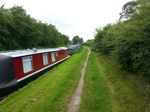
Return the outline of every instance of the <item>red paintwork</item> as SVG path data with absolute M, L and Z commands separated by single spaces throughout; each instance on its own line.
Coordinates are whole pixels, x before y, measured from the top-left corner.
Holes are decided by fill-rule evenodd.
M 25 73 L 23 71 L 23 66 L 22 59 L 23 57 L 18 57 L 13 59 L 14 70 L 15 72 L 15 76 L 17 80 L 22 78 L 26 76 L 32 74 L 30 73 L 36 72 L 36 71 L 41 69 L 54 63 L 62 59 L 67 57 L 68 55 L 68 50 L 59 50 L 61 51 L 56 51 L 58 52 L 58 56 L 54 58 L 56 59 L 56 61 L 52 63 L 51 54 L 51 52 L 47 52 L 39 54 L 29 55 L 32 56 L 33 68 L 33 70 L 29 72 Z M 48 53 L 48 58 L 49 64 L 45 65 L 44 66 L 43 59 L 43 54 L 45 54 Z M 24 57 L 28 57 L 29 56 L 24 56 Z

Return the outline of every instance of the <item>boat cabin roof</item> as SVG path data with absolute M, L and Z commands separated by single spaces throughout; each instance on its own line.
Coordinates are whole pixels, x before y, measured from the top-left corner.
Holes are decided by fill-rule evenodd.
M 4 55 L 12 57 L 20 57 L 30 55 L 43 53 L 52 52 L 63 50 L 64 50 L 68 49 L 66 47 L 62 47 L 60 48 L 56 48 L 42 49 L 36 49 L 36 48 L 24 50 L 18 50 L 6 51 L 2 51 L 1 50 L 0 55 Z

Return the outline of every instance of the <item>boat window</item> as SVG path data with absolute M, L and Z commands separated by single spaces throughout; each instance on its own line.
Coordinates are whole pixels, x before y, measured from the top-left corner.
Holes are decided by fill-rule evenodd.
M 24 73 L 26 73 L 33 70 L 32 57 L 31 56 L 29 57 L 25 57 L 21 58 L 23 59 L 23 67 Z
M 44 65 L 47 65 L 48 63 L 48 54 L 43 54 L 43 61 Z
M 55 57 L 55 53 L 53 51 L 51 54 L 52 62 L 56 61 Z
M 56 58 L 58 56 L 58 52 L 56 52 Z

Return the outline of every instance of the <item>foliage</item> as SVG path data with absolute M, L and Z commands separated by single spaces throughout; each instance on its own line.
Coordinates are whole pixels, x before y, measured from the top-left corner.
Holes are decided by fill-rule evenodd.
M 106 47 L 104 43 L 103 42 L 104 39 L 107 34 L 107 32 L 111 27 L 113 25 L 109 24 L 104 27 L 102 29 L 101 27 L 97 29 L 96 30 L 95 32 L 97 33 L 93 36 L 95 37 L 94 42 L 95 43 L 93 47 L 93 50 L 98 52 L 102 52 L 100 51 L 107 53 L 107 51 L 105 49 Z
M 136 2 L 139 4 L 141 4 L 137 8 L 138 11 L 134 12 L 134 13 L 128 20 L 122 21 L 121 20 L 114 24 L 109 24 L 103 28 L 97 29 L 96 28 L 96 32 L 94 40 L 94 44 L 93 48 L 95 51 L 99 51 L 105 53 L 105 54 L 109 54 L 113 56 L 119 64 L 121 64 L 123 68 L 129 71 L 136 72 L 140 74 L 150 74 L 150 59 L 147 57 L 150 57 L 150 17 L 150 2 L 147 0 L 140 0 Z
M 51 24 L 43 23 L 40 21 L 36 20 L 26 13 L 26 10 L 23 9 L 22 6 L 18 6 L 14 5 L 12 8 L 6 9 L 4 8 L 4 4 L 0 9 L 0 50 L 8 50 L 17 49 L 32 48 L 37 46 L 50 47 L 62 44 L 68 44 L 69 40 L 69 37 L 65 35 L 60 33 L 55 26 Z
M 137 1 L 130 1 L 128 2 L 123 6 L 122 11 L 120 14 L 120 19 L 124 19 L 123 18 L 127 19 L 131 17 L 135 12 L 138 6 L 138 5 Z
M 92 46 L 94 41 L 93 38 L 92 40 L 88 40 L 81 45 L 88 46 Z
M 83 42 L 83 38 L 81 38 L 78 36 L 74 36 L 72 40 L 73 44 L 82 44 Z

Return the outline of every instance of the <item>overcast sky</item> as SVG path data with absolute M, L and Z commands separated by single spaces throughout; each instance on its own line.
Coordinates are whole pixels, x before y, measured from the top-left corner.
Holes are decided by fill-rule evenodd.
M 132 0 L 0 0 L 0 5 L 1 7 L 4 3 L 5 4 L 5 8 L 9 8 L 13 6 L 13 4 L 21 6 L 27 11 L 27 14 L 32 15 L 30 16 L 45 23 L 50 23 L 56 26 L 59 31 L 61 33 L 69 36 L 70 40 L 75 36 L 78 35 L 78 36 L 83 38 L 84 40 L 85 41 L 89 39 L 93 39 L 94 37 L 94 33 L 95 29 L 101 26 L 105 26 L 109 23 L 116 23 L 116 22 L 119 18 L 119 14 L 122 10 L 122 6 L 126 3 Z

